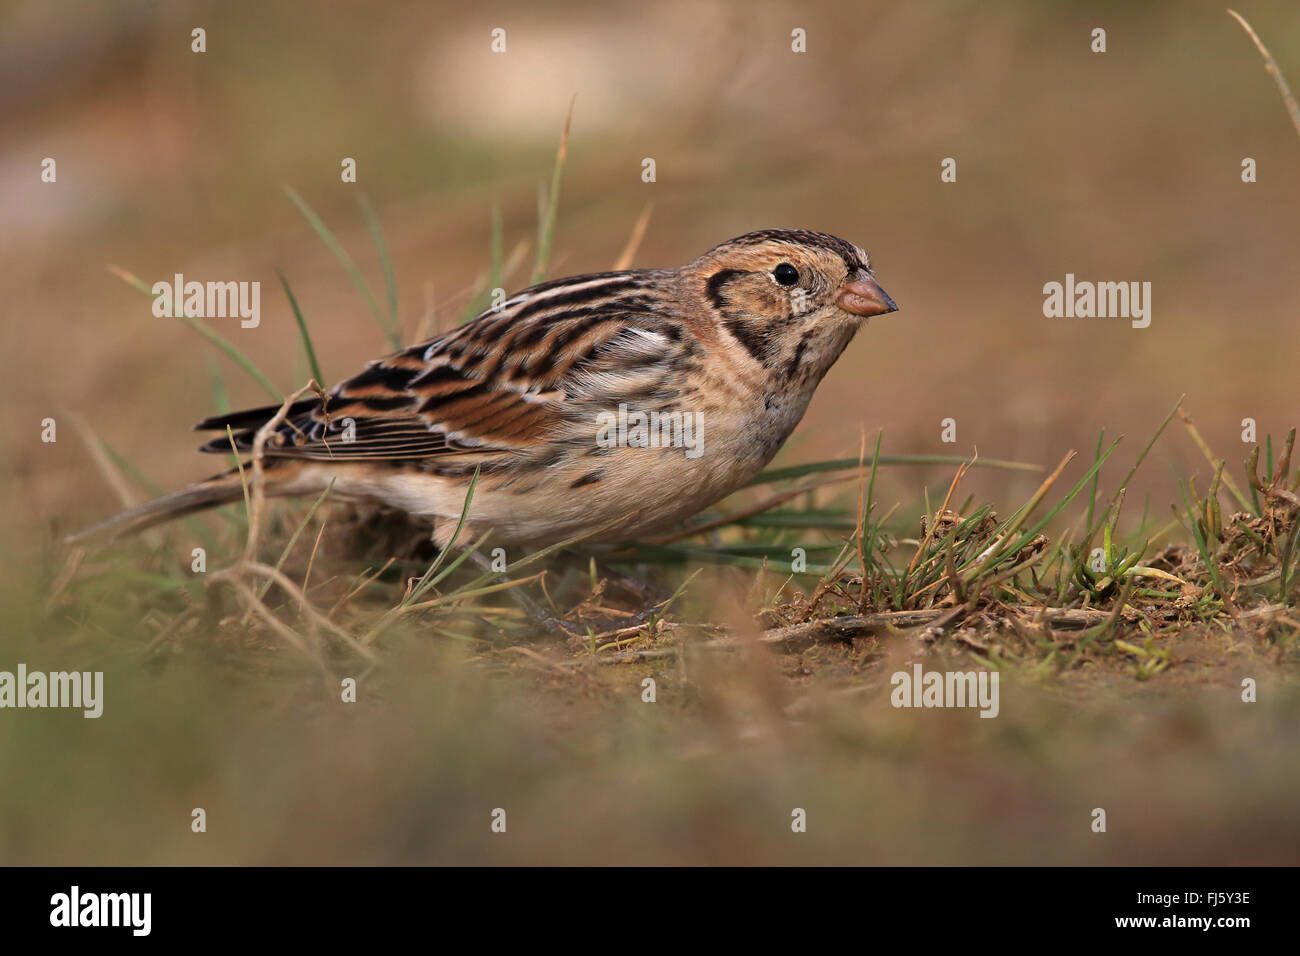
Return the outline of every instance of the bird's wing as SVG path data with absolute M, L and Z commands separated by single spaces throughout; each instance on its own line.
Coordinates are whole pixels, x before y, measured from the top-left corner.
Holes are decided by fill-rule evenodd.
M 679 367 L 692 346 L 682 325 L 657 311 L 654 290 L 662 273 L 624 272 L 578 277 L 531 288 L 451 333 L 370 363 L 361 373 L 338 384 L 321 399 L 305 399 L 294 404 L 265 447 L 267 456 L 327 460 L 399 460 L 455 458 L 480 460 L 540 454 L 557 430 L 589 413 L 592 406 L 664 395 L 669 371 Z M 196 429 L 232 431 L 237 451 L 250 451 L 257 431 L 280 410 L 274 405 L 204 420 Z M 231 452 L 230 438 L 224 435 L 202 446 L 204 452 Z

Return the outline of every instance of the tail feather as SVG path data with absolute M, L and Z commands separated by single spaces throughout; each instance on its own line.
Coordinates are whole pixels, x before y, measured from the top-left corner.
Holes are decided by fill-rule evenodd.
M 252 409 L 210 417 L 193 426 L 193 430 L 225 430 L 227 425 L 236 431 L 259 427 L 266 423 L 280 411 L 281 405 L 270 405 Z M 320 400 L 316 398 L 309 398 L 293 403 L 288 410 L 287 417 L 291 418 L 312 410 L 320 404 Z
M 135 533 L 156 525 L 205 509 L 237 501 L 243 499 L 243 484 L 238 472 L 231 472 L 204 481 L 138 506 L 66 538 L 66 543 L 76 543 L 94 539 L 113 540 L 123 535 Z

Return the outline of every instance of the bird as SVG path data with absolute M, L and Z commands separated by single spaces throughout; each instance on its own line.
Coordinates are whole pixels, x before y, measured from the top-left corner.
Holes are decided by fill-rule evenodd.
M 542 546 L 586 535 L 591 542 L 627 541 L 673 529 L 739 488 L 769 463 L 800 421 L 819 383 L 868 319 L 899 309 L 878 282 L 863 248 L 824 232 L 766 228 L 724 242 L 680 268 L 600 272 L 543 282 L 515 294 L 450 332 L 368 363 L 363 370 L 328 390 L 294 401 L 263 439 L 263 488 L 269 496 L 312 496 L 330 488 L 330 499 L 384 505 L 426 522 L 438 547 L 476 539 L 490 529 L 493 546 Z M 244 499 L 245 478 L 236 468 L 134 508 L 70 538 L 110 540 L 196 511 Z M 283 407 L 266 406 L 208 418 L 193 427 L 222 433 L 199 450 L 250 455 L 258 433 Z

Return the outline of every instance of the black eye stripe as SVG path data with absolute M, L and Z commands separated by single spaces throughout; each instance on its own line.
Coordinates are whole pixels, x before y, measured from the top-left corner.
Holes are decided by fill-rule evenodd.
M 735 277 L 745 274 L 743 270 L 729 269 L 723 269 L 711 276 L 706 285 L 706 294 L 716 309 L 722 309 L 725 303 L 722 294 L 723 287 Z

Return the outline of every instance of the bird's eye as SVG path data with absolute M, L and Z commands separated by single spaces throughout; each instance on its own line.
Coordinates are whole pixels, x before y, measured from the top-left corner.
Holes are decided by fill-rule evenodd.
M 799 274 L 797 268 L 788 263 L 780 263 L 774 270 L 772 274 L 775 279 L 780 285 L 787 286 L 795 285 L 799 278 Z

